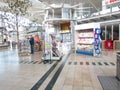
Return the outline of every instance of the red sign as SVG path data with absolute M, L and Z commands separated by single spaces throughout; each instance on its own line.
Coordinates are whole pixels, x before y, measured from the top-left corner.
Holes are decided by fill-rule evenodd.
M 107 5 L 115 2 L 119 0 L 104 0 L 103 4 Z
M 112 3 L 118 0 L 110 0 L 110 3 Z

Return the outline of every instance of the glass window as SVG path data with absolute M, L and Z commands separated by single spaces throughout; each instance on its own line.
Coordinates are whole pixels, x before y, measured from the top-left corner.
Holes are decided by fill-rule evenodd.
M 112 32 L 111 28 L 112 30 L 112 25 L 108 26 L 107 25 L 106 34 L 106 40 L 112 40 Z
M 117 25 L 114 25 L 113 34 L 113 40 L 119 40 L 119 24 L 115 24 Z
M 101 37 L 102 40 L 105 40 L 105 26 L 102 26 L 101 28 L 102 32 Z

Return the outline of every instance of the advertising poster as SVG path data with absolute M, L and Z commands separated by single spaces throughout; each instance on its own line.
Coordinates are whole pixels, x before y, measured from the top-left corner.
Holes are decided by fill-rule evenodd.
M 51 51 L 51 44 L 49 36 L 49 35 L 46 31 L 45 36 L 45 45 L 44 50 L 45 56 L 45 60 L 50 59 Z
M 101 33 L 101 29 L 99 28 L 95 28 L 94 35 L 94 46 L 95 52 L 95 56 L 100 56 L 101 54 L 101 46 L 100 48 L 101 40 L 101 36 L 100 38 Z
M 105 5 L 106 5 L 114 3 L 118 1 L 120 1 L 120 0 L 104 0 L 102 1 L 104 6 Z

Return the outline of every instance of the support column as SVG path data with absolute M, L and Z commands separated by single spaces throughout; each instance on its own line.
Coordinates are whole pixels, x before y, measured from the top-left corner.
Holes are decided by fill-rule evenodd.
M 112 37 L 111 38 L 113 41 L 113 33 L 114 25 L 112 25 L 111 29 L 111 33 Z
M 75 20 L 71 20 L 70 25 L 71 23 L 71 32 L 72 44 L 72 49 L 75 50 L 75 34 L 74 36 L 75 32 L 74 26 L 78 24 L 77 23 Z
M 107 38 L 107 26 L 105 26 L 105 41 Z
M 48 17 L 49 11 L 47 9 L 45 12 L 44 20 L 47 20 L 45 19 L 50 18 Z
M 120 23 L 119 25 L 119 41 L 120 39 Z
M 53 19 L 54 17 L 54 9 L 52 9 L 53 15 Z
M 72 19 L 72 10 L 71 9 L 69 10 L 70 14 L 69 18 Z
M 65 17 L 64 16 L 64 12 L 63 9 L 65 8 L 61 8 L 61 18 Z

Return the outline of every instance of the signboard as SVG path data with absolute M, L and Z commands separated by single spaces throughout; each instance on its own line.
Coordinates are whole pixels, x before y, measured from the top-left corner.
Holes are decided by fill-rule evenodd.
M 118 1 L 120 1 L 120 0 L 103 0 L 102 3 L 103 6 L 106 5 L 114 3 Z
M 101 47 L 100 49 L 101 39 L 100 35 L 101 33 L 101 29 L 99 28 L 95 28 L 94 35 L 94 46 L 95 52 L 95 56 L 100 56 L 101 54 Z

